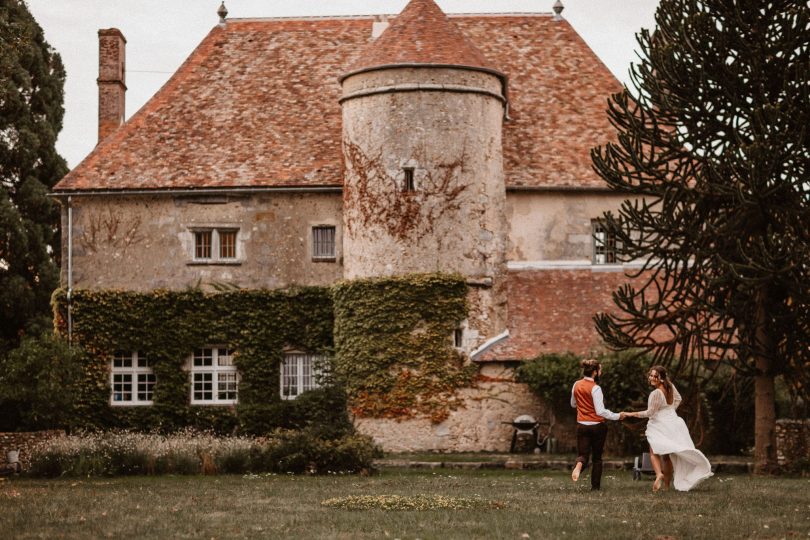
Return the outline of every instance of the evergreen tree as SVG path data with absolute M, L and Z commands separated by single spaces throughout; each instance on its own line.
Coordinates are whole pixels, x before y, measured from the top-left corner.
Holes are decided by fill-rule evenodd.
M 614 295 L 618 313 L 596 315 L 597 331 L 615 349 L 642 348 L 682 371 L 709 360 L 728 361 L 755 380 L 755 458 L 758 472 L 767 472 L 776 466 L 774 435 L 775 418 L 774 377 L 781 374 L 805 400 L 810 392 L 810 184 L 808 175 L 810 124 L 810 8 L 806 2 L 779 0 L 661 0 L 656 16 L 657 30 L 639 33 L 640 61 L 631 71 L 634 93 L 626 90 L 611 97 L 608 113 L 618 132 L 618 142 L 592 151 L 595 169 L 614 191 L 627 196 L 617 215 L 606 214 L 605 219 L 623 253 L 623 260 L 645 260 L 635 285 L 622 286 Z
M 59 205 L 47 197 L 48 190 L 67 172 L 66 164 L 55 150 L 56 137 L 62 126 L 64 70 L 60 57 L 46 42 L 42 30 L 32 16 L 23 0 L 0 0 L 0 355 L 17 345 L 22 335 L 38 333 L 51 325 L 50 294 L 58 284 L 59 226 Z

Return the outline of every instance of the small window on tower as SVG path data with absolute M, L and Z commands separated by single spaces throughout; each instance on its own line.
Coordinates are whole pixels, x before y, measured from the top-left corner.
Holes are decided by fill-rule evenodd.
M 414 168 L 410 167 L 405 167 L 407 168 L 403 168 L 404 176 L 403 191 L 407 192 L 411 192 L 416 191 L 414 177 Z
M 454 330 L 454 346 L 457 348 L 463 348 L 463 341 L 464 333 L 463 328 L 459 327 Z

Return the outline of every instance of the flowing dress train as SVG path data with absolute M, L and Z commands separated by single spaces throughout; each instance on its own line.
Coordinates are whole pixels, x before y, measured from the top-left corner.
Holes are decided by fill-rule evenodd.
M 712 475 L 710 463 L 703 453 L 696 449 L 692 440 L 685 422 L 675 412 L 682 399 L 673 384 L 673 404 L 667 404 L 664 392 L 656 388 L 649 396 L 647 410 L 639 413 L 639 417 L 649 419 L 646 431 L 646 436 L 652 451 L 658 455 L 669 455 L 673 464 L 674 473 L 673 484 L 676 490 L 683 491 L 688 491 L 699 483 Z

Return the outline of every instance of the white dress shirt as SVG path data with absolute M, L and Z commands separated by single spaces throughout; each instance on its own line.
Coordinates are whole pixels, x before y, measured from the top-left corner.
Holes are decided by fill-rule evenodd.
M 596 414 L 608 420 L 619 420 L 620 415 L 609 410 L 604 407 L 603 393 L 599 385 L 594 385 L 591 391 Z M 574 394 L 574 387 L 572 387 L 570 403 L 571 407 L 576 409 L 576 402 Z M 585 421 L 579 421 L 578 423 L 585 425 L 595 425 L 599 422 Z M 584 380 L 593 381 L 593 377 L 584 377 Z

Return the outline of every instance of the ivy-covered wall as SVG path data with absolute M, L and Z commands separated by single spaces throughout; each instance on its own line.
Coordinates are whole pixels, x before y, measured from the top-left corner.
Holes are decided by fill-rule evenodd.
M 74 290 L 72 302 L 73 341 L 85 350 L 84 380 L 78 385 L 76 427 L 95 429 L 113 427 L 169 431 L 188 426 L 228 433 L 236 429 L 243 433 L 262 434 L 278 427 L 297 428 L 313 425 L 325 431 L 345 430 L 349 427 L 344 391 L 338 386 L 308 392 L 294 401 L 281 400 L 279 370 L 285 347 L 333 356 L 333 309 L 329 288 L 312 287 L 286 291 L 237 291 L 209 294 L 197 290 L 140 292 Z M 234 361 L 240 374 L 238 406 L 190 405 L 190 377 L 184 367 L 194 348 L 217 345 L 235 349 Z M 110 406 L 110 360 L 115 351 L 144 351 L 152 363 L 156 381 L 152 406 Z M 63 289 L 54 294 L 56 325 L 62 333 L 66 333 L 66 295 Z
M 366 279 L 347 281 L 333 286 L 335 322 L 335 363 L 337 371 L 345 382 L 352 412 L 359 416 L 393 418 L 430 417 L 435 423 L 444 420 L 450 411 L 462 403 L 455 390 L 472 385 L 477 371 L 476 365 L 465 365 L 464 356 L 453 347 L 453 332 L 467 316 L 467 286 L 462 276 L 445 274 L 413 274 L 402 277 Z
M 74 290 L 71 306 L 73 342 L 83 349 L 84 376 L 77 388 L 76 427 L 92 429 L 121 428 L 169 431 L 188 426 L 228 433 L 265 434 L 276 428 L 311 428 L 328 435 L 351 429 L 347 409 L 359 416 L 393 418 L 427 417 L 438 423 L 461 403 L 455 390 L 473 385 L 477 371 L 452 344 L 453 332 L 467 315 L 467 287 L 462 276 L 442 274 L 415 274 L 401 277 L 340 282 L 331 288 L 312 287 L 289 290 L 240 290 L 207 294 L 200 290 L 139 292 Z M 190 405 L 190 376 L 185 367 L 194 348 L 220 346 L 235 350 L 234 361 L 241 377 L 237 406 Z M 141 351 L 149 358 L 156 377 L 152 406 L 110 406 L 110 364 L 115 351 Z M 293 401 L 280 398 L 280 365 L 287 347 L 333 357 L 330 386 L 305 393 Z M 59 332 L 66 334 L 67 306 L 65 290 L 54 294 L 55 319 Z

